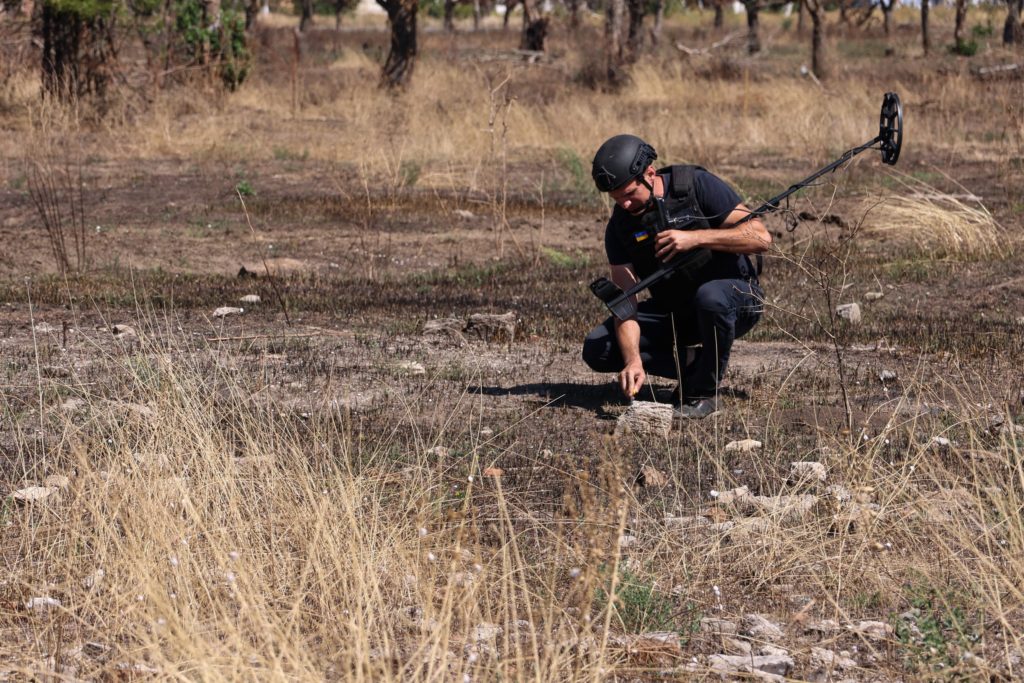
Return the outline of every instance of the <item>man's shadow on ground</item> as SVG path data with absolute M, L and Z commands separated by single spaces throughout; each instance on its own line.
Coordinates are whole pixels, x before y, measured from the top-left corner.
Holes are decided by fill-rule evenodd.
M 467 387 L 467 393 L 490 396 L 525 396 L 545 407 L 573 407 L 596 413 L 597 417 L 610 419 L 617 416 L 620 411 L 609 411 L 610 407 L 625 406 L 628 402 L 624 397 L 617 382 L 610 381 L 596 384 L 577 382 L 542 382 L 522 384 L 509 387 L 481 386 L 480 385 Z M 655 385 L 647 384 L 637 396 L 637 400 L 673 403 L 673 385 Z M 741 389 L 722 387 L 719 395 L 746 400 L 750 397 Z

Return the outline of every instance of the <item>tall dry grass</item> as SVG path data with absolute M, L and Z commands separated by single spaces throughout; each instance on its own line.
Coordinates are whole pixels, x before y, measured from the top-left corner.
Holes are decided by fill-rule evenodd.
M 817 459 L 828 467 L 831 490 L 811 489 L 820 498 L 812 509 L 799 511 L 786 502 L 751 518 L 724 504 L 716 514 L 706 513 L 710 492 L 735 486 L 735 460 L 721 449 L 729 434 L 700 443 L 697 455 L 663 463 L 672 482 L 655 504 L 633 491 L 631 474 L 650 448 L 646 439 L 610 442 L 597 466 L 570 453 L 533 455 L 534 486 L 506 493 L 503 478 L 486 474 L 487 437 L 477 433 L 473 402 L 459 400 L 444 427 L 428 431 L 419 426 L 417 403 L 437 401 L 428 382 L 416 400 L 397 399 L 389 428 L 368 439 L 351 415 L 327 404 L 303 416 L 270 398 L 223 354 L 189 349 L 188 340 L 165 333 L 108 360 L 111 383 L 68 417 L 52 384 L 40 388 L 42 415 L 21 418 L 23 462 L 37 462 L 18 485 L 38 483 L 48 474 L 70 475 L 70 485 L 36 504 L 5 503 L 2 545 L 8 576 L 1 586 L 2 667 L 23 676 L 200 678 L 206 680 L 597 680 L 667 671 L 686 678 L 706 671 L 700 658 L 715 635 L 701 632 L 700 619 L 766 612 L 791 625 L 784 643 L 799 659 L 807 655 L 798 620 L 832 618 L 847 627 L 869 618 L 900 626 L 908 608 L 955 623 L 928 633 L 932 641 L 898 630 L 882 641 L 839 635 L 875 657 L 871 670 L 894 675 L 930 675 L 944 668 L 968 676 L 1017 672 L 1024 526 L 1019 505 L 1024 498 L 1024 439 L 1002 399 L 959 396 L 957 378 L 936 383 L 909 376 L 904 397 L 877 409 L 892 417 L 879 428 L 837 437 L 821 433 L 815 453 L 787 453 L 788 425 L 776 420 L 748 427 L 769 449 L 749 460 L 763 495 L 806 493 L 804 485 L 777 478 L 778 459 Z M 59 433 L 40 459 L 28 458 L 33 423 Z M 699 514 L 733 519 L 733 526 L 714 527 Z M 521 424 L 488 417 L 499 430 L 520 430 Z M 928 406 L 942 406 L 942 421 L 931 419 Z M 681 454 L 689 436 L 673 434 Z M 680 485 L 695 472 L 697 486 Z

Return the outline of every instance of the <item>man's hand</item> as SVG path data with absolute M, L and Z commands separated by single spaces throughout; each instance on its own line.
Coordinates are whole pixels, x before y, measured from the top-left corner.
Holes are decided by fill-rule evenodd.
M 699 241 L 694 231 L 674 230 L 667 230 L 658 234 L 655 241 L 656 251 L 657 258 L 663 261 L 668 261 L 676 255 L 699 246 Z
M 639 392 L 645 381 L 646 375 L 641 360 L 638 358 L 627 363 L 620 375 L 620 386 L 625 396 L 631 399 Z

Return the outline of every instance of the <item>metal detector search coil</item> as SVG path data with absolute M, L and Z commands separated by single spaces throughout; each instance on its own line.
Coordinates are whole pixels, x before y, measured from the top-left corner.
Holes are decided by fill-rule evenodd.
M 782 200 L 809 185 L 823 175 L 832 171 L 849 162 L 852 158 L 869 149 L 880 149 L 883 164 L 895 165 L 899 159 L 903 138 L 903 108 L 898 94 L 890 91 L 884 95 L 880 113 L 879 134 L 873 139 L 849 150 L 836 160 L 766 202 L 736 223 L 734 227 L 752 219 L 778 210 Z M 662 267 L 624 292 L 607 278 L 599 278 L 590 284 L 591 291 L 602 300 L 614 316 L 620 320 L 625 320 L 636 314 L 636 307 L 632 300 L 637 294 L 682 268 L 691 267 L 692 258 L 686 253 L 677 256 Z

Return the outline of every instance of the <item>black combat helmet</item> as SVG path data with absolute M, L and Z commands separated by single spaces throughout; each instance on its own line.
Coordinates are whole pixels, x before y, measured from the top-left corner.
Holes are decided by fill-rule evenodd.
M 642 174 L 657 157 L 654 148 L 638 137 L 626 134 L 611 137 L 602 144 L 595 155 L 592 166 L 592 176 L 599 191 L 608 192 L 621 187 Z

